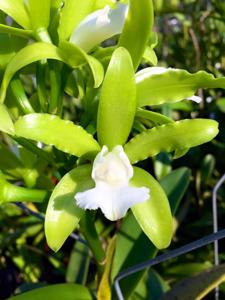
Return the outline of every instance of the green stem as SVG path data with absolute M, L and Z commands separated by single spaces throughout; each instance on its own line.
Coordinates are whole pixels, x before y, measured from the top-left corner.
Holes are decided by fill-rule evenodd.
M 61 96 L 62 96 L 61 89 L 61 84 L 62 86 L 61 79 L 61 71 L 60 64 L 55 62 L 49 61 L 48 64 L 49 65 L 50 83 L 51 89 L 50 94 L 49 113 L 54 114 L 59 114 L 60 112 L 59 106 L 61 106 L 61 101 L 62 103 Z M 38 41 L 49 43 L 52 43 L 51 39 L 48 32 L 45 28 L 40 28 L 35 32 L 35 36 Z M 39 99 L 41 100 L 45 101 L 43 99 Z
M 23 86 L 18 76 L 17 76 L 15 77 L 14 77 L 10 84 L 10 90 L 18 106 L 22 111 L 25 114 L 34 113 L 34 110 L 29 101 L 27 97 Z
M 61 80 L 60 67 L 59 63 L 58 63 L 50 61 L 48 62 L 49 66 L 50 82 L 51 87 L 50 96 L 49 113 L 55 114 L 59 114 L 59 106 L 61 106 L 60 102 L 61 103 L 62 102 L 61 97 Z
M 81 230 L 89 245 L 96 260 L 98 268 L 99 278 L 103 274 L 105 261 L 106 255 L 101 242 L 98 235 L 95 227 L 94 222 L 93 214 L 89 212 L 85 212 L 85 214 L 80 223 L 81 227 Z
M 43 202 L 48 199 L 49 195 L 49 193 L 48 192 L 44 190 L 30 189 L 10 184 L 7 187 L 5 194 L 6 198 L 6 202 Z
M 37 91 L 40 105 L 42 113 L 43 112 L 47 112 L 48 108 L 48 96 L 45 84 L 45 71 L 46 63 L 45 63 L 42 61 L 37 64 L 36 76 L 37 80 Z
M 2 33 L 6 33 L 18 36 L 23 38 L 27 38 L 28 39 L 33 37 L 33 32 L 32 30 L 28 30 L 20 29 L 15 27 L 9 26 L 2 24 L 0 24 L 0 32 Z
M 0 201 L 3 202 L 18 202 L 16 201 L 23 202 L 42 202 L 46 200 L 49 196 L 49 192 L 48 192 L 44 190 L 31 189 L 14 185 L 6 181 L 4 178 L 0 177 Z

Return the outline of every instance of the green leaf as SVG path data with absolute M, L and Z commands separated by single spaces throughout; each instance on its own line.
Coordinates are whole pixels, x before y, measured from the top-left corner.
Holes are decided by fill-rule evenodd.
M 127 50 L 123 48 L 117 48 L 114 52 L 107 70 L 103 84 L 99 103 L 97 121 L 97 129 L 98 139 L 101 145 L 106 145 L 111 149 L 117 145 L 122 145 L 126 142 L 133 124 L 136 108 L 135 96 L 136 92 L 135 90 L 134 73 L 132 62 L 129 54 Z
M 82 127 L 74 124 L 73 122 L 60 119 L 58 116 L 47 114 L 41 114 L 35 113 L 33 114 L 29 114 L 22 117 L 17 121 L 15 123 L 15 134 L 18 136 L 33 140 L 42 142 L 49 145 L 54 145 L 58 149 L 62 151 L 79 157 L 86 154 L 100 152 L 100 148 L 98 144 L 91 135 L 86 132 Z
M 187 119 L 185 120 L 179 121 L 155 127 L 137 135 L 126 144 L 124 148 L 126 153 L 130 159 L 131 163 L 135 163 L 142 160 L 146 159 L 148 157 L 154 156 L 162 151 L 171 152 L 178 149 L 184 149 L 200 145 L 207 142 L 211 141 L 218 133 L 218 124 L 216 121 L 208 119 L 193 119 L 191 120 Z
M 14 126 L 10 116 L 7 110 L 6 106 L 0 103 L 0 131 L 6 132 L 6 133 L 10 134 L 14 134 Z
M 70 256 L 66 272 L 66 280 L 69 284 L 74 282 L 79 283 L 85 285 L 87 280 L 88 272 L 89 267 L 91 258 L 89 254 L 89 249 L 86 244 L 81 243 L 78 241 L 76 241 L 72 250 Z
M 28 0 L 27 3 L 27 8 L 30 16 L 30 20 L 32 28 L 35 30 L 37 30 L 41 28 L 48 28 L 50 19 L 50 14 L 51 0 Z
M 162 179 L 160 183 L 162 187 L 166 193 L 170 201 L 170 205 L 172 212 L 176 212 L 181 200 L 184 195 L 184 194 L 187 189 L 190 182 L 191 176 L 191 171 L 187 168 L 183 167 L 173 171 Z M 176 183 L 175 185 L 173 184 Z
M 68 237 L 77 226 L 85 211 L 81 209 L 76 205 L 74 197 L 77 192 L 80 192 L 93 187 L 93 182 L 91 178 L 91 166 L 85 165 L 86 166 L 81 166 L 74 169 L 65 175 L 60 181 L 55 188 L 50 198 L 47 209 L 46 213 L 45 224 L 45 232 L 48 244 L 51 249 L 55 251 L 58 251 L 64 243 Z
M 174 122 L 173 120 L 167 117 L 162 114 L 155 112 L 138 108 L 136 112 L 136 117 L 137 117 L 149 120 L 155 124 L 158 125 L 167 124 L 165 123 L 170 123 Z
M 147 43 L 152 31 L 154 17 L 153 14 L 153 5 L 152 0 L 142 0 L 141 5 L 139 0 L 129 0 L 129 6 L 128 15 L 127 15 L 123 30 L 120 36 L 119 42 L 119 46 L 125 47 L 131 55 L 134 67 L 135 71 L 136 70 L 141 60 L 146 47 Z
M 225 78 L 216 78 L 211 74 L 204 71 L 200 71 L 196 73 L 191 74 L 185 70 L 168 68 L 168 69 L 160 67 L 153 67 L 151 68 L 146 68 L 142 70 L 136 74 L 137 96 L 137 106 L 140 107 L 147 105 L 157 105 L 165 103 L 171 103 L 183 100 L 183 99 L 188 98 L 194 95 L 199 88 L 225 88 Z
M 77 299 L 84 300 L 92 300 L 92 298 L 87 288 L 77 284 L 57 284 L 49 286 L 48 286 L 35 289 L 13 297 L 11 297 L 7 300 L 41 300 L 45 299 L 52 300 L 73 300 Z
M 61 11 L 59 24 L 58 31 L 59 36 L 59 40 L 67 40 L 71 35 L 73 31 L 82 20 L 83 19 L 92 11 L 93 7 L 95 1 L 91 0 L 84 0 L 80 1 L 74 0 L 64 0 L 64 5 Z
M 134 167 L 134 175 L 131 181 L 131 185 L 140 187 L 144 186 L 150 189 L 150 199 L 141 203 L 137 204 L 131 208 L 134 215 L 137 221 L 144 232 L 152 242 L 158 249 L 162 249 L 168 247 L 170 243 L 172 238 L 173 230 L 172 217 L 169 204 L 167 197 L 165 193 L 158 182 L 148 173 L 140 168 Z
M 30 21 L 29 16 L 25 8 L 24 4 L 24 0 L 1 0 L 0 3 L 0 10 L 1 10 L 6 14 L 14 19 L 18 24 L 27 29 L 31 28 L 30 27 Z
M 0 144 L 0 170 L 1 170 L 8 174 L 12 176 L 19 177 L 21 177 L 21 173 L 23 166 L 22 162 L 19 159 L 13 152 L 9 150 L 10 149 L 3 144 Z
M 39 42 L 27 46 L 20 50 L 11 60 L 7 66 L 4 75 L 1 86 L 0 93 L 0 102 L 4 102 L 6 91 L 10 81 L 15 73 L 22 68 L 34 62 L 45 59 L 53 59 L 61 61 L 69 65 L 73 68 L 75 68 L 83 64 L 88 63 L 93 73 L 94 78 L 95 82 L 95 87 L 99 86 L 103 79 L 104 74 L 102 65 L 98 61 L 92 57 L 88 55 L 76 46 L 69 43 L 64 43 L 61 45 L 62 49 L 48 43 Z
M 199 300 L 204 298 L 208 293 L 214 289 L 221 283 L 225 281 L 225 264 L 217 266 L 202 272 L 194 276 L 189 277 L 184 279 L 176 284 L 172 289 L 161 298 L 163 300 L 171 300 L 180 299 L 184 300 L 193 299 Z

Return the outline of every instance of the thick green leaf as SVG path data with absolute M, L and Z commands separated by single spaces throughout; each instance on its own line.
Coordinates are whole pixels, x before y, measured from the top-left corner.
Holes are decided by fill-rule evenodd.
M 76 46 L 66 42 L 62 44 L 60 48 L 48 43 L 39 42 L 27 46 L 20 50 L 11 60 L 7 66 L 2 82 L 0 92 L 0 102 L 4 102 L 6 91 L 10 81 L 15 73 L 22 68 L 34 62 L 44 59 L 53 59 L 61 61 L 69 65 L 73 68 L 75 68 L 83 64 L 88 63 L 93 73 L 94 78 L 95 82 L 95 87 L 99 86 L 102 82 L 104 73 L 102 65 L 98 61 L 92 57 L 88 55 Z
M 136 70 L 141 60 L 146 47 L 147 43 L 152 31 L 153 22 L 154 18 L 153 13 L 153 5 L 152 0 L 142 0 L 141 5 L 139 0 L 130 0 L 128 14 L 124 26 L 123 30 L 120 36 L 119 42 L 119 46 L 125 47 L 130 53 L 133 61 L 134 69 Z
M 163 178 L 160 182 L 161 186 L 165 190 L 167 195 L 170 200 L 170 205 L 172 212 L 176 212 L 180 204 L 180 202 L 190 182 L 191 177 L 191 173 L 189 169 L 184 167 L 172 171 L 169 175 L 168 175 Z M 175 185 L 173 184 L 176 183 Z
M 140 107 L 147 105 L 156 105 L 166 103 L 171 103 L 179 101 L 193 96 L 199 88 L 225 88 L 225 78 L 216 78 L 211 74 L 204 71 L 200 71 L 196 73 L 191 74 L 185 70 L 168 68 L 168 69 L 160 67 L 153 67 L 151 68 L 146 68 L 142 70 L 136 74 L 137 96 L 137 106 Z
M 69 284 L 57 284 L 49 286 L 43 287 L 29 291 L 17 296 L 11 297 L 7 300 L 45 300 L 43 299 L 50 300 L 78 300 L 76 299 L 83 300 L 92 300 L 92 298 L 87 288 L 81 285 L 67 283 Z
M 218 133 L 218 124 L 216 121 L 208 119 L 193 119 L 191 120 L 187 119 L 185 120 L 179 121 L 155 127 L 137 135 L 126 144 L 124 148 L 127 155 L 132 163 L 136 163 L 137 162 L 145 159 L 148 157 L 154 156 L 163 151 L 169 152 L 181 149 L 184 149 L 200 145 L 204 143 L 208 142 L 214 138 Z
M 92 11 L 94 4 L 95 1 L 91 0 L 84 0 L 80 1 L 74 0 L 64 0 L 64 5 L 61 12 L 58 30 L 59 38 L 59 40 L 66 40 L 69 38 L 73 31 L 81 21 L 83 19 Z
M 74 169 L 65 175 L 60 181 L 55 188 L 50 198 L 47 209 L 46 213 L 45 224 L 45 232 L 48 244 L 51 249 L 55 251 L 59 250 L 67 238 L 76 227 L 84 213 L 84 210 L 81 209 L 76 205 L 74 197 L 76 193 L 93 187 L 93 182 L 91 178 L 91 166 L 85 165 L 86 166 L 81 166 Z
M 41 114 L 35 113 L 33 114 L 29 114 L 22 117 L 17 121 L 15 123 L 15 134 L 18 136 L 33 140 L 42 142 L 49 145 L 54 145 L 58 149 L 62 151 L 79 157 L 85 154 L 94 153 L 100 151 L 100 147 L 93 137 L 89 134 L 80 126 L 74 124 L 73 122 L 60 119 L 58 116 L 47 114 Z
M 114 52 L 107 70 L 103 84 L 98 108 L 97 127 L 98 139 L 101 145 L 106 145 L 111 149 L 117 145 L 122 145 L 126 142 L 133 124 L 136 108 L 136 94 L 134 76 L 134 72 L 131 58 L 127 50 L 123 48 L 117 48 Z
M 121 271 L 134 265 L 142 262 L 148 259 L 154 258 L 157 253 L 157 250 L 142 231 L 132 214 L 129 214 L 122 222 L 119 233 L 117 237 L 117 241 L 115 255 L 113 265 L 112 279 Z M 172 187 L 166 184 L 162 184 L 168 197 L 171 207 L 173 215 L 177 206 L 176 201 L 179 203 L 184 193 L 188 186 L 187 181 L 183 180 L 177 182 L 169 179 L 174 177 L 173 173 L 178 171 L 176 170 L 163 179 L 164 183 L 167 177 Z M 126 278 L 121 281 L 121 285 L 124 297 L 128 299 L 130 295 L 134 291 L 137 284 L 143 277 L 144 271 L 133 274 Z M 186 169 L 185 167 L 183 172 L 185 173 Z
M 6 133 L 10 134 L 14 134 L 14 126 L 10 116 L 5 105 L 0 103 L 0 131 L 6 132 Z
M 169 292 L 165 294 L 166 295 L 160 299 L 164 300 L 174 300 L 179 299 L 186 300 L 193 299 L 198 300 L 202 299 L 211 291 L 221 283 L 225 281 L 225 264 L 217 266 L 202 272 L 198 274 L 184 279 L 176 284 Z
M 28 0 L 26 4 L 29 12 L 32 29 L 37 30 L 41 28 L 45 28 L 47 29 L 49 24 L 50 18 L 50 14 L 51 0 Z
M 164 191 L 158 182 L 148 173 L 140 168 L 134 167 L 134 175 L 131 181 L 132 185 L 141 187 L 144 186 L 150 189 L 150 199 L 141 203 L 137 204 L 131 208 L 134 215 L 137 221 L 144 232 L 152 242 L 157 248 L 162 249 L 168 247 L 171 241 L 173 232 L 172 216 L 168 200 L 166 195 Z
M 1 10 L 5 13 L 11 17 L 20 25 L 25 28 L 30 28 L 30 20 L 27 12 L 24 5 L 24 0 L 1 0 L 0 3 L 0 10 Z

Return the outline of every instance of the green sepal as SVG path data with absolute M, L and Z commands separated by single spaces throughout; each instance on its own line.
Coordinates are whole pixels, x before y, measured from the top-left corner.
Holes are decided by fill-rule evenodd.
M 115 50 L 113 54 L 104 79 L 99 103 L 97 121 L 97 129 L 98 139 L 101 145 L 106 145 L 111 149 L 117 145 L 122 145 L 126 142 L 133 124 L 136 108 L 136 94 L 134 76 L 134 71 L 131 58 L 128 51 L 122 47 Z
M 142 169 L 134 167 L 134 175 L 130 183 L 131 185 L 141 187 L 145 187 L 149 188 L 150 192 L 150 198 L 146 201 L 137 204 L 131 208 L 132 211 L 137 221 L 144 232 L 152 242 L 158 249 L 162 249 L 168 247 L 172 239 L 173 229 L 172 216 L 168 199 L 164 191 L 158 182 L 148 173 Z
M 57 185 L 54 190 L 50 198 L 47 209 L 46 213 L 45 224 L 45 232 L 48 244 L 51 249 L 55 251 L 58 251 L 64 243 L 68 237 L 77 226 L 85 211 L 77 206 L 74 197 L 76 193 L 92 188 L 94 186 L 94 182 L 91 178 L 91 171 L 92 167 L 89 165 L 85 165 L 76 168 L 71 171 L 64 176 Z
M 128 12 L 122 33 L 121 33 L 118 45 L 124 47 L 128 50 L 131 55 L 134 67 L 135 71 L 136 70 L 141 60 L 145 50 L 148 41 L 152 31 L 154 17 L 153 10 L 153 5 L 152 0 L 142 0 L 141 5 L 139 0 L 129 0 L 129 8 Z
M 74 45 L 67 42 L 61 44 L 61 49 L 51 44 L 42 42 L 38 42 L 27 46 L 20 50 L 11 60 L 7 65 L 1 85 L 0 92 L 0 102 L 4 102 L 6 91 L 10 81 L 16 72 L 22 68 L 34 62 L 45 59 L 53 59 L 61 61 L 69 65 L 73 68 L 78 67 L 86 63 L 88 63 L 93 74 L 95 87 L 98 87 L 101 83 L 103 79 L 104 73 L 103 67 L 95 58 L 88 55 L 83 51 Z
M 42 114 L 35 113 L 33 114 L 29 114 L 19 118 L 19 120 L 15 122 L 15 133 L 17 136 L 42 142 L 49 145 L 54 145 L 58 149 L 62 151 L 79 157 L 86 154 L 95 154 L 100 151 L 100 147 L 93 137 L 89 134 L 80 126 L 76 125 L 70 121 L 61 119 L 57 116 L 48 114 Z
M 37 30 L 41 28 L 45 28 L 47 29 L 49 25 L 50 17 L 51 0 L 28 0 L 27 3 L 27 9 L 29 13 L 30 17 L 30 21 L 32 29 L 36 31 Z
M 60 13 L 60 17 L 58 31 L 59 39 L 60 41 L 65 40 L 69 38 L 73 31 L 82 20 L 83 19 L 91 12 L 95 1 L 91 0 L 84 0 L 80 1 L 70 0 L 64 0 L 64 5 Z
M 178 121 L 171 123 L 164 124 L 145 131 L 137 135 L 127 143 L 124 147 L 124 149 L 129 158 L 132 164 L 137 162 L 156 155 L 162 151 L 170 152 L 175 151 L 180 154 L 176 151 L 181 149 L 182 151 L 181 154 L 186 153 L 182 150 L 197 146 L 210 141 L 218 134 L 218 124 L 216 121 L 208 119 L 186 119 L 184 120 Z
M 173 103 L 193 96 L 199 88 L 225 88 L 225 77 L 220 78 L 216 78 L 211 74 L 204 71 L 200 71 L 192 74 L 185 70 L 181 69 L 166 68 L 156 67 L 146 68 L 140 71 L 136 74 L 137 96 L 137 106 L 140 107 L 148 105 L 157 105 L 165 103 Z

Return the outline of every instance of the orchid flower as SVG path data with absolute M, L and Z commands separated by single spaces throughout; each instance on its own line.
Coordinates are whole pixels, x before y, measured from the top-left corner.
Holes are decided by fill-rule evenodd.
M 107 146 L 103 146 L 102 150 L 95 158 L 92 171 L 92 178 L 96 184 L 95 188 L 76 194 L 75 197 L 78 206 L 84 209 L 96 209 L 100 208 L 108 220 L 114 221 L 123 217 L 124 217 L 128 209 L 136 204 L 149 199 L 149 189 L 145 187 L 133 187 L 128 184 L 133 175 L 133 169 L 128 158 L 121 145 L 118 145 L 109 153 Z
M 91 49 L 105 40 L 117 34 L 120 34 L 122 31 L 124 23 L 127 13 L 128 9 L 128 5 L 122 4 L 118 4 L 115 9 L 111 9 L 110 6 L 107 6 L 103 9 L 98 10 L 92 13 L 85 18 L 75 29 L 70 38 L 70 42 L 75 44 L 84 50 L 84 51 L 89 52 Z

